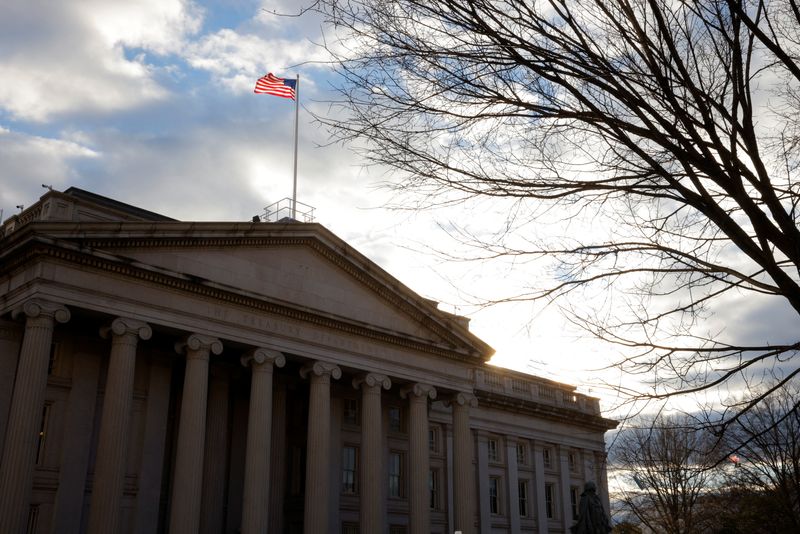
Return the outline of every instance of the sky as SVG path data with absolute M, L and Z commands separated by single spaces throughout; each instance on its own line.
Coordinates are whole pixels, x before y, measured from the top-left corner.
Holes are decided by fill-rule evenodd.
M 0 201 L 4 219 L 43 195 L 43 184 L 62 191 L 72 185 L 181 220 L 248 220 L 276 201 L 291 196 L 294 104 L 289 100 L 252 93 L 256 79 L 268 72 L 287 77 L 300 76 L 300 130 L 298 172 L 298 201 L 314 207 L 316 219 L 420 295 L 441 302 L 442 309 L 471 317 L 471 330 L 498 351 L 492 362 L 576 385 L 582 392 L 601 396 L 606 410 L 615 400 L 595 384 L 599 378 L 612 382 L 625 380 L 617 374 L 588 371 L 605 365 L 618 355 L 616 349 L 585 337 L 558 313 L 557 307 L 520 303 L 483 308 L 472 305 L 477 297 L 500 298 L 546 273 L 533 266 L 446 260 L 437 250 L 459 256 L 470 253 L 447 235 L 460 222 L 487 238 L 502 232 L 511 207 L 478 199 L 453 208 L 437 210 L 388 209 L 403 202 L 380 184 L 390 178 L 383 170 L 367 167 L 352 148 L 331 143 L 329 133 L 313 120 L 313 114 L 338 113 L 329 104 L 335 79 L 322 46 L 326 33 L 314 16 L 292 17 L 275 14 L 297 12 L 296 2 L 233 0 L 209 2 L 170 0 L 83 0 L 79 2 L 45 2 L 41 0 L 4 0 L 0 28 Z M 751 303 L 731 306 L 727 313 L 741 325 L 736 335 L 751 338 L 796 331 L 797 319 L 788 309 Z

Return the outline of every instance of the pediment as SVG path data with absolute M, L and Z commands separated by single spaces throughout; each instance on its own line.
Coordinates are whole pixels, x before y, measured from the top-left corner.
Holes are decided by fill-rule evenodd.
M 136 223 L 125 223 L 127 232 L 119 232 L 120 227 L 115 225 L 113 235 L 105 231 L 106 223 L 92 225 L 99 232 L 83 232 L 80 239 L 82 246 L 95 252 L 117 258 L 126 265 L 153 271 L 190 281 L 196 285 L 239 294 L 288 309 L 400 337 L 450 350 L 472 358 L 489 359 L 492 349 L 469 332 L 464 323 L 437 308 L 435 304 L 419 296 L 324 228 L 315 224 L 261 225 L 270 227 L 244 235 L 236 229 L 242 224 L 196 223 L 161 223 L 156 236 L 152 227 Z

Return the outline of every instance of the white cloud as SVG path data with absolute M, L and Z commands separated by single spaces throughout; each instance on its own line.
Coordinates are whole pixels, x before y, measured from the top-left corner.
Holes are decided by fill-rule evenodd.
M 187 46 L 185 53 L 186 60 L 192 67 L 210 72 L 216 81 L 231 90 L 236 91 L 251 90 L 256 78 L 270 70 L 279 76 L 288 74 L 280 71 L 290 66 L 321 59 L 321 50 L 313 43 L 279 38 L 270 38 L 268 30 L 262 28 L 262 33 L 242 33 L 229 29 L 223 29 Z
M 79 178 L 73 166 L 77 160 L 97 159 L 102 155 L 88 146 L 75 140 L 26 135 L 0 126 L 0 160 L 3 164 L 0 168 L 0 207 L 6 209 L 5 216 L 10 215 L 9 208 L 18 204 L 30 204 L 43 193 L 41 183 L 60 189 L 70 185 Z
M 191 4 L 178 0 L 155 0 L 133 4 L 120 0 L 56 3 L 39 1 L 11 0 L 10 5 L 4 7 L 4 16 L 0 24 L 0 79 L 5 81 L 0 86 L 0 108 L 5 108 L 14 119 L 44 122 L 55 115 L 124 110 L 167 97 L 168 92 L 153 79 L 153 68 L 146 64 L 142 55 L 132 58 L 126 57 L 125 47 L 136 47 L 159 54 L 174 52 L 183 46 L 187 35 L 197 31 L 202 20 L 201 12 Z

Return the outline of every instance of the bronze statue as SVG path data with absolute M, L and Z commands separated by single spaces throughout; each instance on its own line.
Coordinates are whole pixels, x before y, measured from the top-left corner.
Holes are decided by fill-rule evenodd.
M 572 534 L 608 534 L 612 529 L 609 523 L 608 517 L 596 492 L 596 484 L 590 481 L 585 484 L 583 494 L 582 492 L 579 507 L 579 515 L 576 524 L 570 528 Z

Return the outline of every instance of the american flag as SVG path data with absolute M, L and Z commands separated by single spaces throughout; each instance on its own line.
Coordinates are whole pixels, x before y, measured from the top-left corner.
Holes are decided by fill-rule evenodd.
M 296 84 L 296 80 L 275 77 L 272 73 L 268 74 L 258 79 L 255 86 L 254 93 L 261 94 L 266 94 L 286 98 L 295 99 Z

